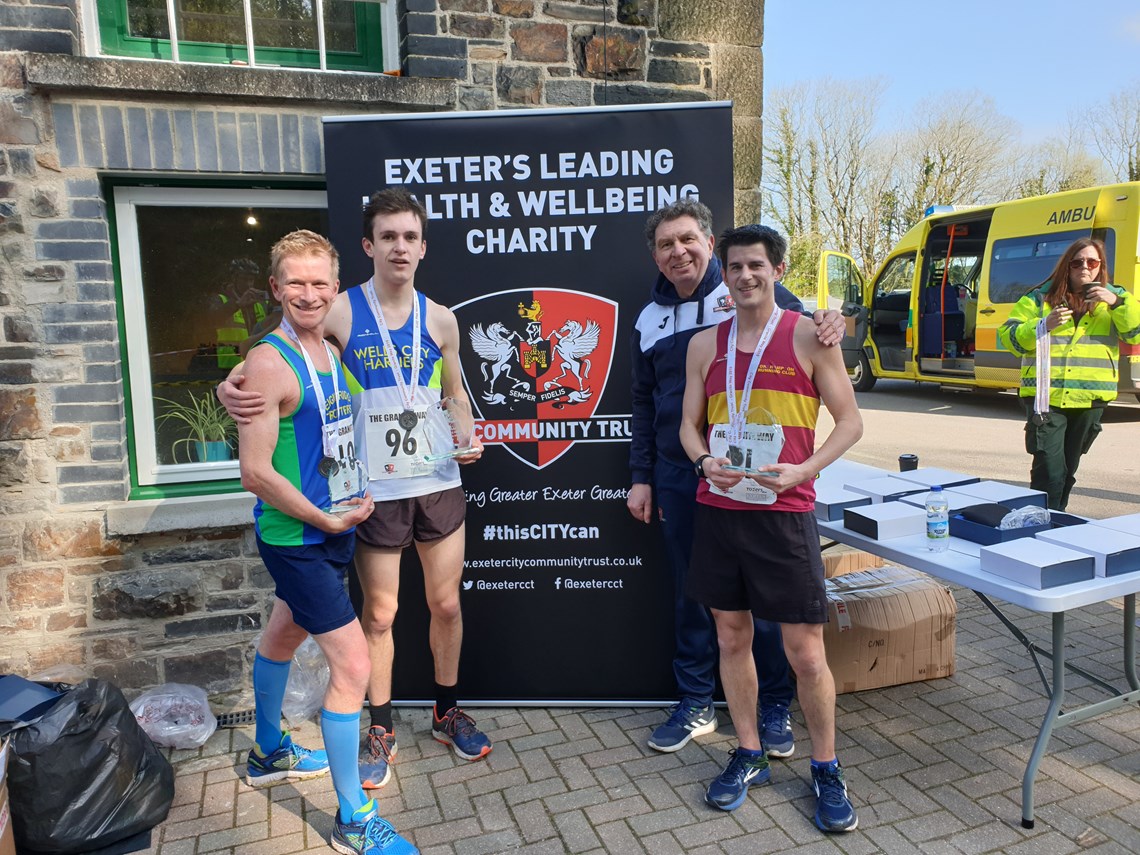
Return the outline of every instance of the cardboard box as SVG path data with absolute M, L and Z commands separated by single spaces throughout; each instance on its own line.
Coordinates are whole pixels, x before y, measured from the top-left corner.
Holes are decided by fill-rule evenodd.
M 1114 517 L 1101 520 L 1088 520 L 1091 524 L 1109 528 L 1129 534 L 1140 536 L 1140 513 Z
M 1054 529 L 1036 534 L 1037 539 L 1094 556 L 1097 577 L 1106 577 L 1140 571 L 1140 537 L 1110 528 L 1089 524 L 1081 524 Z
M 1002 529 L 964 519 L 960 514 L 952 514 L 949 519 L 951 536 L 968 540 L 985 545 L 990 545 L 1009 542 L 1017 539 L 1030 537 L 1040 532 L 1049 530 L 1052 526 L 1047 524 L 1010 529 Z
M 1018 539 L 1034 536 L 1038 533 L 1068 526 L 1084 524 L 1085 519 L 1057 511 L 1050 511 L 1050 523 L 1013 529 L 1002 529 L 981 524 L 965 519 L 958 515 L 950 514 L 950 536 L 985 545 L 1011 542 Z
M 850 573 L 883 566 L 884 560 L 879 556 L 844 546 L 837 546 L 829 549 L 823 553 L 823 557 L 826 579 Z
M 891 476 L 899 479 L 923 485 L 929 490 L 932 486 L 940 486 L 944 489 L 978 482 L 982 479 L 975 476 L 934 467 L 925 468 L 921 467 L 917 469 L 898 473 Z
M 995 481 L 982 481 L 972 484 L 962 485 L 955 488 L 957 492 L 976 497 L 978 501 L 974 504 L 993 503 L 1004 505 L 1012 510 L 1028 505 L 1036 505 L 1040 507 L 1047 507 L 1047 496 L 1044 492 L 1010 485 Z
M 924 534 L 926 529 L 926 516 L 925 509 L 900 502 L 888 502 L 852 508 L 844 510 L 844 526 L 850 530 L 876 540 L 884 540 L 918 534 Z
M 930 491 L 926 487 L 891 476 L 868 479 L 850 481 L 844 486 L 848 491 L 870 496 L 873 504 L 896 501 L 905 496 L 918 493 L 924 494 Z
M 946 586 L 917 571 L 889 566 L 852 573 L 826 581 L 830 622 L 823 628 L 828 663 L 835 679 L 837 693 L 844 693 L 951 676 L 955 671 L 956 601 Z
M 38 683 L 27 680 L 21 676 L 12 674 L 0 677 L 0 720 L 8 721 L 31 722 L 43 715 L 62 695 Z
M 816 486 L 816 494 L 814 510 L 816 518 L 825 521 L 836 521 L 843 519 L 843 511 L 847 508 L 870 504 L 872 500 L 869 496 L 852 492 L 836 485 Z
M 1019 583 L 1035 589 L 1041 589 L 1090 580 L 1095 577 L 1095 562 L 1091 555 L 1033 538 L 1026 538 L 982 547 L 979 554 L 981 570 Z
M 963 508 L 979 504 L 978 498 L 953 490 L 943 490 L 942 494 L 947 500 L 949 513 L 953 514 Z M 927 492 L 903 496 L 899 501 L 925 509 L 925 499 Z
M 890 473 L 885 470 L 866 464 L 840 458 L 820 471 L 816 484 L 817 488 L 822 485 L 843 487 L 849 481 L 869 479 L 888 476 Z
M 4 738 L 0 743 L 0 855 L 16 855 L 14 832 L 7 786 L 6 770 L 10 748 L 8 739 Z

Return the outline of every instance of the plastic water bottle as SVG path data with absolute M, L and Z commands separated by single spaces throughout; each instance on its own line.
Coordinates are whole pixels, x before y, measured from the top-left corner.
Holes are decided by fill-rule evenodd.
M 925 498 L 927 547 L 931 552 L 942 552 L 947 550 L 949 545 L 949 524 L 948 501 L 942 491 L 942 486 L 934 486 Z

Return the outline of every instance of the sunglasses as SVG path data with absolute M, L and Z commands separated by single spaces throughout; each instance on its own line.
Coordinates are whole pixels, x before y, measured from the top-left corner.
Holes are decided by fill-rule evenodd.
M 1070 261 L 1070 268 L 1074 270 L 1080 270 L 1086 267 L 1091 271 L 1097 270 L 1101 264 L 1101 260 L 1094 258 L 1075 258 Z

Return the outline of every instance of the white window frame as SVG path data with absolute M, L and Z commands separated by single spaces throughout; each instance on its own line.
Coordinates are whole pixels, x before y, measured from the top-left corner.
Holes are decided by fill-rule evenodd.
M 199 207 L 226 207 L 327 208 L 327 196 L 324 190 L 288 190 L 119 186 L 113 190 L 120 267 L 125 348 L 132 404 L 130 431 L 133 436 L 136 473 L 139 487 L 230 480 L 240 477 L 238 461 L 173 464 L 159 464 L 154 424 L 155 412 L 138 233 L 136 207 L 141 206 Z
M 399 71 L 401 67 L 399 48 L 399 36 L 397 22 L 396 0 L 374 0 L 381 8 L 381 46 L 385 72 Z M 85 55 L 94 57 L 103 56 L 99 32 L 98 0 L 80 0 L 81 36 L 81 49 Z M 309 69 L 285 69 L 292 71 L 312 71 Z M 117 59 L 132 60 L 126 57 L 112 57 Z M 248 8 L 249 0 L 243 0 L 244 5 Z M 361 73 L 335 71 L 331 73 Z M 321 52 L 323 60 L 324 50 L 322 44 Z M 338 0 L 327 0 L 327 2 L 335 2 Z M 139 61 L 156 61 L 154 60 L 135 60 Z

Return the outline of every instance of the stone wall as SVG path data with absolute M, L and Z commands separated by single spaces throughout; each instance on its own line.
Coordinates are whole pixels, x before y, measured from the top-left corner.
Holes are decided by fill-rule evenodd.
M 755 219 L 760 149 L 762 3 L 730 0 L 405 0 L 399 6 L 403 77 L 151 63 L 81 55 L 81 0 L 0 0 L 0 512 L 0 671 L 33 674 L 55 665 L 70 664 L 134 690 L 170 680 L 196 683 L 215 693 L 237 690 L 248 678 L 245 648 L 264 622 L 272 591 L 251 539 L 248 496 L 131 502 L 113 238 L 101 179 L 110 174 L 180 179 L 291 177 L 320 181 L 325 170 L 320 115 L 417 110 L 467 110 L 733 99 L 738 222 Z

